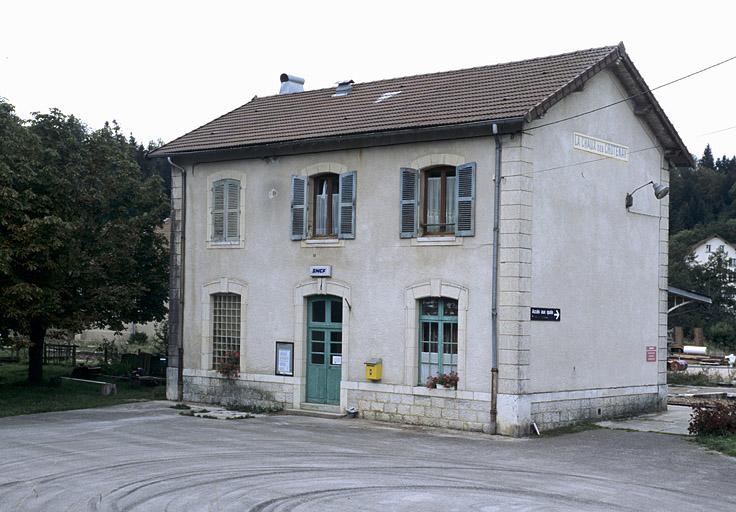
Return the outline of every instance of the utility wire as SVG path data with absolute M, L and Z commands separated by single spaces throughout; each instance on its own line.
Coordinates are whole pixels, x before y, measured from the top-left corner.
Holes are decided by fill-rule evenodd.
M 736 125 L 729 127 L 709 132 L 698 135 L 698 137 L 702 137 L 727 131 L 731 130 L 736 129 Z
M 604 160 L 609 160 L 611 157 L 601 157 L 583 161 L 564 165 L 536 170 L 532 170 L 530 174 L 537 174 L 550 171 L 564 169 L 588 164 Z M 660 148 L 662 147 L 658 145 L 643 148 L 636 150 L 630 151 L 629 155 L 645 151 Z
M 736 59 L 736 55 L 719 62 L 706 67 L 653 88 L 645 90 L 618 101 L 581 113 L 558 120 L 525 129 L 524 131 L 529 131 L 556 124 L 566 121 L 584 116 L 625 102 L 629 100 L 665 87 L 699 74 L 719 66 Z

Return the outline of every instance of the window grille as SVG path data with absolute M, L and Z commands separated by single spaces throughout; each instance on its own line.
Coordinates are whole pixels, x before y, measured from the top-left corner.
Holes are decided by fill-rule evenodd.
M 240 295 L 231 293 L 220 293 L 212 295 L 212 323 L 213 329 L 212 333 L 213 343 L 213 368 L 218 369 L 220 364 L 225 361 L 228 353 L 236 352 L 240 352 L 240 336 L 241 300 Z

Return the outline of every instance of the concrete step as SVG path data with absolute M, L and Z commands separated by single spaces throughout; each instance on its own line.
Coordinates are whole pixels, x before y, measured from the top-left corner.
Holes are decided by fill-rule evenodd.
M 331 419 L 342 418 L 347 415 L 343 412 L 342 412 L 339 406 L 319 404 L 301 403 L 299 409 L 284 409 L 283 414 L 305 416 L 326 418 Z

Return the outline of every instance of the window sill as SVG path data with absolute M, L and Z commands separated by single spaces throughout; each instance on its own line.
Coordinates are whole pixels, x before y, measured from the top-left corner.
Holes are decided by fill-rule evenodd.
M 344 247 L 345 243 L 345 239 L 331 238 L 317 238 L 313 239 L 301 240 L 301 247 L 308 248 L 313 248 L 320 247 L 331 248 Z
M 457 237 L 453 235 L 448 236 L 422 236 L 411 239 L 411 246 L 458 246 L 463 245 L 463 237 Z
M 206 245 L 207 249 L 235 249 L 244 247 L 244 240 L 240 240 L 238 241 L 208 241 Z

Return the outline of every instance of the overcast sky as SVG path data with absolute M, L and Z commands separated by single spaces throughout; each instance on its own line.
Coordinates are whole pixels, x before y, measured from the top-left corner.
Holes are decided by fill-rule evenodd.
M 734 26 L 736 4 L 727 1 L 609 2 L 553 1 L 539 2 L 399 1 L 240 1 L 59 1 L 5 0 L 0 8 L 0 95 L 14 105 L 21 118 L 54 107 L 79 117 L 94 129 L 113 119 L 141 142 L 159 138 L 167 142 L 258 96 L 277 94 L 282 71 L 306 78 L 306 89 L 332 87 L 337 80 L 352 79 L 358 82 L 505 62 L 624 42 L 630 56 L 651 88 L 735 55 Z M 717 155 L 736 155 L 736 60 L 654 93 L 692 153 L 699 155 L 708 141 Z

